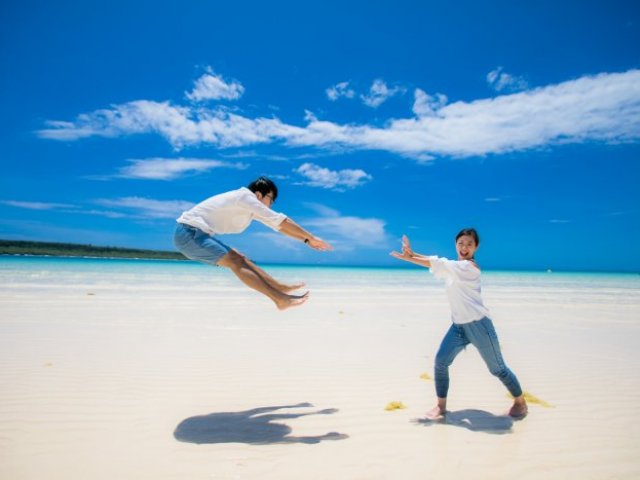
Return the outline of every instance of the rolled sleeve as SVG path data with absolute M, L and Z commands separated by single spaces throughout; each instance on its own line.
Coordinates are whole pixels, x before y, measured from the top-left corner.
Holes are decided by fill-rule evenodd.
M 267 207 L 257 199 L 253 193 L 247 190 L 248 193 L 240 198 L 238 204 L 243 208 L 247 209 L 252 215 L 254 219 L 262 223 L 271 229 L 278 231 L 282 223 L 287 217 L 285 214 L 277 212 Z
M 255 218 L 262 223 L 272 229 L 276 231 L 280 230 L 282 224 L 287 217 L 285 214 L 269 210 L 272 214 L 267 217 L 260 217 L 256 216 Z

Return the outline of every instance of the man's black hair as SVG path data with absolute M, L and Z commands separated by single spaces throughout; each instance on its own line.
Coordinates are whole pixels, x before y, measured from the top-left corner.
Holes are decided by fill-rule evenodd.
M 264 197 L 270 193 L 274 194 L 273 195 L 273 201 L 277 200 L 278 193 L 278 189 L 274 182 L 267 177 L 261 176 L 246 187 L 253 192 L 260 192 Z

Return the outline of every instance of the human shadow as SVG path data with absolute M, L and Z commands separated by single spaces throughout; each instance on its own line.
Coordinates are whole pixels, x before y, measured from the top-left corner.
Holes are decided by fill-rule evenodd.
M 482 410 L 472 409 L 466 409 L 457 411 L 448 411 L 443 418 L 436 420 L 432 420 L 424 418 L 416 419 L 414 422 L 421 425 L 428 426 L 439 424 L 449 425 L 464 428 L 476 432 L 482 432 L 492 434 L 503 434 L 512 433 L 512 428 L 514 421 L 509 415 L 496 415 Z
M 315 444 L 327 440 L 340 440 L 348 438 L 348 435 L 335 432 L 331 432 L 317 436 L 291 436 L 292 428 L 285 424 L 276 422 L 276 420 L 292 419 L 310 415 L 324 415 L 336 413 L 338 409 L 327 409 L 305 413 L 269 413 L 282 409 L 309 407 L 314 405 L 307 403 L 266 407 L 261 407 L 239 412 L 223 412 L 191 417 L 184 420 L 177 426 L 174 432 L 174 436 L 178 441 L 199 444 L 234 443 L 242 443 L 258 445 L 282 443 L 294 443 Z

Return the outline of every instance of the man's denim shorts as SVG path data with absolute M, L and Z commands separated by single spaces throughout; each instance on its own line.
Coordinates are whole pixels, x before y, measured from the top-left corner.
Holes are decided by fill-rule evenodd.
M 222 257 L 224 257 L 231 249 L 221 241 L 197 228 L 184 224 L 178 223 L 174 236 L 174 244 L 179 251 L 188 258 L 198 261 L 216 266 Z

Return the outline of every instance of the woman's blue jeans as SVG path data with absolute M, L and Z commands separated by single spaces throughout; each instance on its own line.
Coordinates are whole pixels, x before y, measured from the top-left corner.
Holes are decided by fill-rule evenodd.
M 470 343 L 476 347 L 486 364 L 490 372 L 500 380 L 514 397 L 522 395 L 522 389 L 516 377 L 504 362 L 501 352 L 496 332 L 492 322 L 488 317 L 479 320 L 463 324 L 452 324 L 442 341 L 436 356 L 434 372 L 437 397 L 446 399 L 449 387 L 449 367 L 453 362 L 456 356 Z

